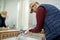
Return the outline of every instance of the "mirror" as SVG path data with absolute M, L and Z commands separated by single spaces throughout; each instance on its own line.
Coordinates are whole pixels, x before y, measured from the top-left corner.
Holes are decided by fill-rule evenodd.
M 18 7 L 18 0 L 0 0 L 0 13 L 3 13 L 1 12 L 5 13 L 4 12 L 8 14 L 7 15 L 5 21 L 6 28 L 11 29 L 16 29 L 17 23 L 17 19 Z M 3 17 L 3 19 L 4 19 L 4 18 Z M 0 29 L 1 29 L 1 28 L 0 27 Z

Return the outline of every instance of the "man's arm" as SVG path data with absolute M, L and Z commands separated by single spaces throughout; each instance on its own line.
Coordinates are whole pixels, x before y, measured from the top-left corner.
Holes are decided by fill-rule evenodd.
M 37 10 L 36 15 L 37 23 L 35 28 L 28 31 L 35 33 L 41 32 L 42 28 L 43 28 L 44 20 L 46 12 L 45 8 L 43 7 L 39 7 Z

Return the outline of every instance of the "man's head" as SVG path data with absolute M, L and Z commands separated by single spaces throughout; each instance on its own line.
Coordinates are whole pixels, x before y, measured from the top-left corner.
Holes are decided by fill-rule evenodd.
M 1 13 L 1 15 L 2 17 L 6 17 L 7 15 L 7 11 L 3 10 Z
M 30 4 L 30 13 L 35 12 L 36 12 L 36 10 L 39 5 L 39 3 L 38 2 L 34 2 Z

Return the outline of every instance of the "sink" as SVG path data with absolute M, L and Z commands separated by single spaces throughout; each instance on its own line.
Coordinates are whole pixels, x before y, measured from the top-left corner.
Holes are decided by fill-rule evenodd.
M 24 35 L 26 34 L 21 35 L 20 33 L 17 37 L 8 38 L 3 40 L 42 40 L 42 37 L 44 37 L 44 34 L 36 33 L 30 33 L 28 34 Z

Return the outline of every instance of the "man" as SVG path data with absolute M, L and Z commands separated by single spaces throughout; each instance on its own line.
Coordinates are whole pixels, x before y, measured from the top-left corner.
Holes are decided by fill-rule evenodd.
M 40 6 L 38 2 L 33 2 L 35 3 L 31 3 L 30 7 L 31 11 L 31 13 L 34 12 L 36 13 L 37 24 L 35 28 L 34 29 L 30 29 L 29 32 L 36 33 L 42 32 L 41 31 L 43 27 L 45 33 L 46 39 L 47 40 L 60 40 L 60 10 L 54 6 L 49 4 L 41 4 Z
M 7 17 L 7 12 L 5 10 L 1 12 L 0 15 L 0 27 L 7 27 L 5 23 L 6 15 Z
M 42 7 L 39 7 L 39 3 L 37 2 L 33 3 L 30 4 L 31 12 L 29 13 L 35 12 L 36 13 L 36 17 L 37 23 L 35 28 L 28 31 L 35 33 L 37 33 L 41 31 L 43 26 L 44 21 L 46 12 L 45 8 L 41 6 Z

